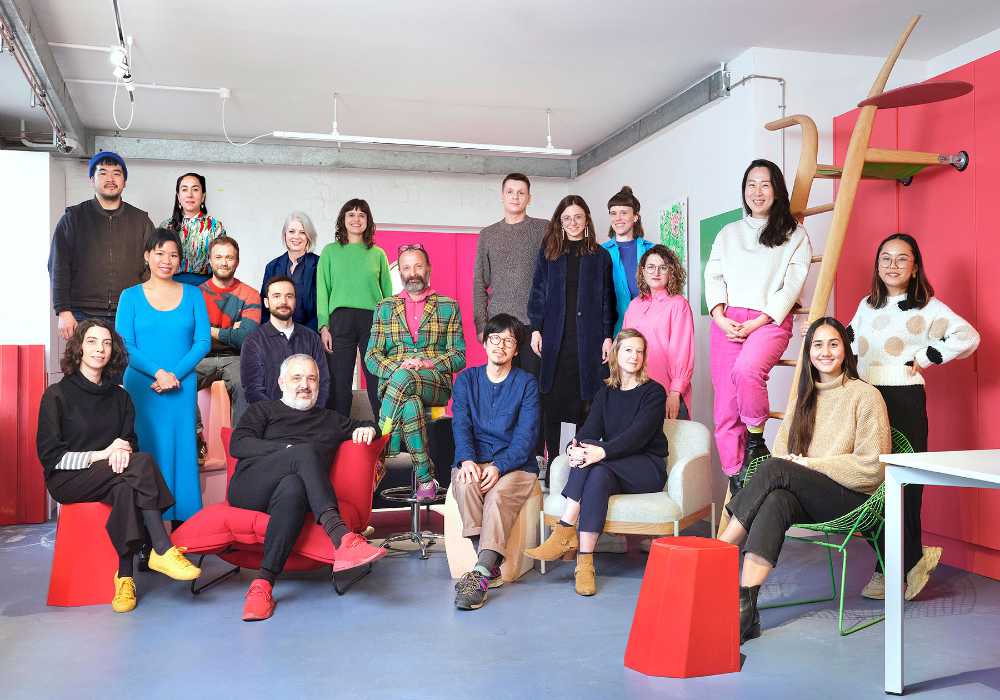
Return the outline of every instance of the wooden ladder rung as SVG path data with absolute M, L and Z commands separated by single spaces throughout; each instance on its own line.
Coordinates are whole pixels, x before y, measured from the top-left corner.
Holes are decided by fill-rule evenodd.
M 777 366 L 788 367 L 795 367 L 797 364 L 797 360 L 793 359 L 780 359 L 777 364 Z
M 822 262 L 824 256 L 820 255 L 816 255 L 818 256 L 812 256 L 810 260 L 810 264 L 818 263 Z
M 805 209 L 802 213 L 803 218 L 827 212 L 833 211 L 834 207 L 834 203 L 829 203 Z
M 808 315 L 810 311 L 809 307 L 804 307 L 800 305 L 796 305 L 790 312 L 791 314 L 796 315 Z
M 776 411 L 770 411 L 768 415 L 768 419 L 776 419 L 780 420 L 784 419 L 784 412 Z

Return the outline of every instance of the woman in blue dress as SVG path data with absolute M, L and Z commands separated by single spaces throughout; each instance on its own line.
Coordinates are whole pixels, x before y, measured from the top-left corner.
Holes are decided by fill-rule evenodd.
M 115 325 L 127 348 L 129 361 L 124 377 L 124 385 L 135 406 L 135 428 L 141 449 L 153 455 L 169 488 L 175 495 L 175 505 L 164 512 L 164 520 L 184 521 L 202 507 L 195 436 L 196 377 L 194 369 L 210 348 L 210 325 L 202 293 L 197 287 L 179 283 L 173 279 L 181 261 L 181 244 L 176 232 L 158 228 L 146 243 L 144 257 L 150 272 L 148 281 L 125 289 L 120 296 Z

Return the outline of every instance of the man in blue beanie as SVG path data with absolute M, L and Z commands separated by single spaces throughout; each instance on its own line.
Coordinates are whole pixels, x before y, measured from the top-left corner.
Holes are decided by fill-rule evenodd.
M 48 264 L 53 307 L 58 317 L 58 327 L 62 338 L 70 339 L 78 322 L 88 318 L 101 318 L 113 324 L 121 291 L 141 281 L 144 274 L 144 244 L 155 229 L 147 213 L 123 201 L 122 196 L 128 173 L 124 159 L 118 153 L 103 151 L 92 156 L 88 165 L 88 175 L 95 190 L 95 197 L 67 208 L 57 225 L 52 239 Z

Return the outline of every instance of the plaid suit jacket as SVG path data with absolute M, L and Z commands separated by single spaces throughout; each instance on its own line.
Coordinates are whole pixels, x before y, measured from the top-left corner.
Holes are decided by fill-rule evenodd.
M 385 381 L 399 366 L 404 359 L 418 357 L 429 359 L 435 363 L 433 369 L 444 374 L 450 387 L 452 374 L 465 368 L 465 344 L 459 307 L 457 301 L 434 292 L 427 297 L 416 342 L 412 339 L 405 317 L 405 302 L 398 294 L 384 299 L 375 307 L 370 338 L 365 357 L 366 365 L 372 373 L 380 378 L 380 395 Z

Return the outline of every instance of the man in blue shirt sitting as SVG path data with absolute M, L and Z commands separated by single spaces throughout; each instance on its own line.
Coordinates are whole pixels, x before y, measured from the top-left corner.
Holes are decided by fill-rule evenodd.
M 455 444 L 455 464 L 452 471 L 451 487 L 461 515 L 464 536 L 471 539 L 478 552 L 477 565 L 456 583 L 455 606 L 460 609 L 470 610 L 482 607 L 486 601 L 488 588 L 502 585 L 499 568 L 506 548 L 506 539 L 523 505 L 534 489 L 538 468 L 534 454 L 539 424 L 539 398 L 537 382 L 531 373 L 511 366 L 526 333 L 524 326 L 510 314 L 496 314 L 484 326 L 483 343 L 488 358 L 487 365 L 466 369 L 455 381 L 453 392 L 453 428 Z

